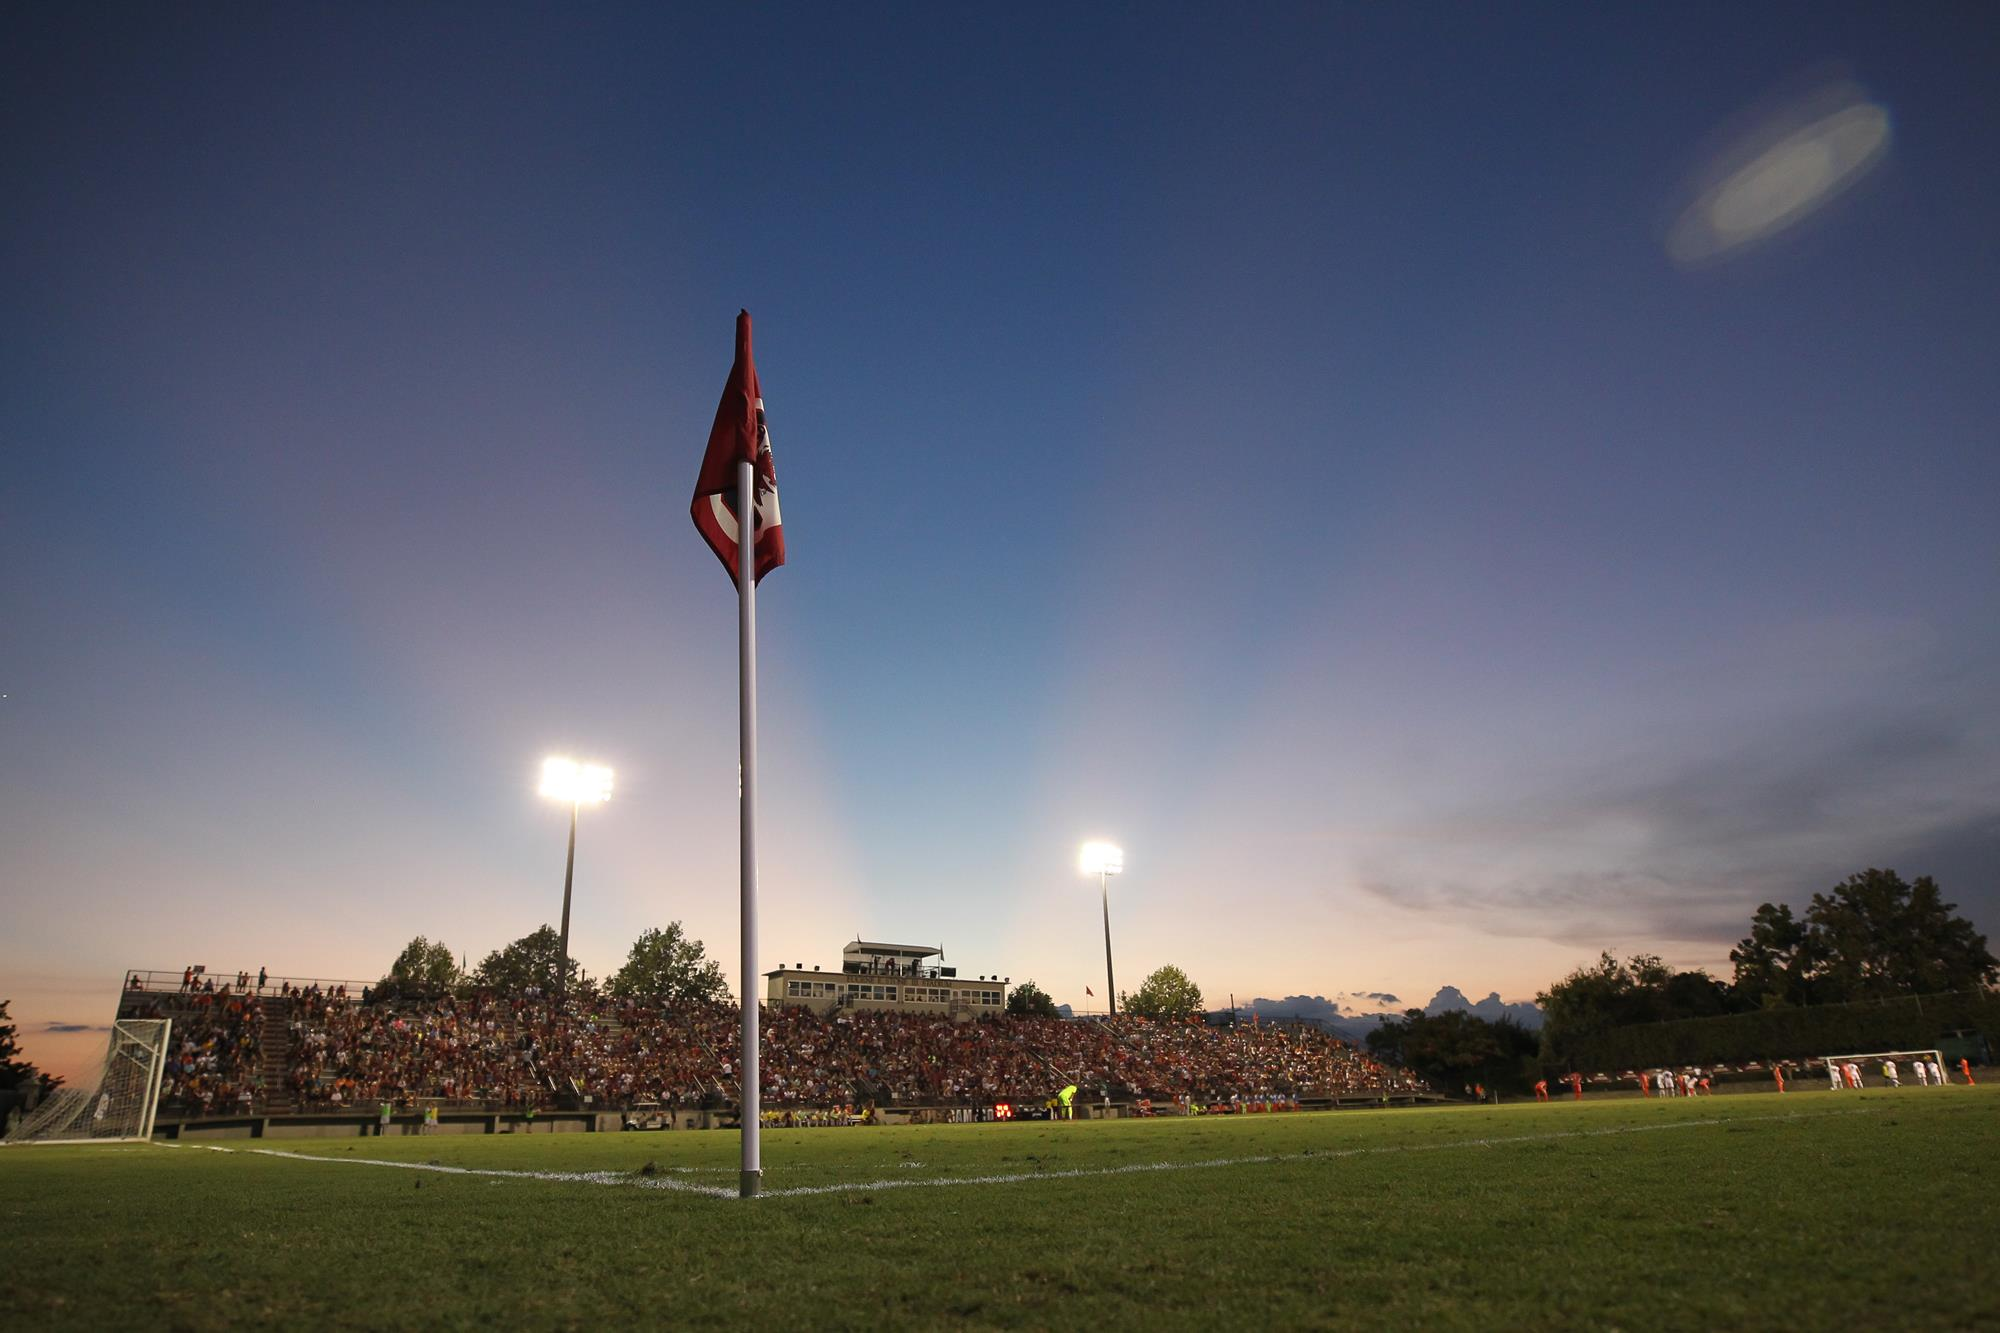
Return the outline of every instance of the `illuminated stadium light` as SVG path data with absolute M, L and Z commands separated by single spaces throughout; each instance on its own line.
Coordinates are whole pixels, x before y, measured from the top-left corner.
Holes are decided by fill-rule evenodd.
M 593 764 L 580 764 L 572 759 L 552 756 L 544 760 L 539 795 L 572 805 L 564 884 L 560 939 L 553 989 L 559 994 L 566 991 L 569 931 L 578 813 L 582 804 L 597 805 L 609 799 L 614 775 L 609 768 Z
M 580 764 L 573 760 L 560 757 L 551 757 L 544 760 L 539 792 L 542 796 L 577 805 L 602 803 L 610 797 L 614 775 L 609 768 L 592 764 Z
M 1116 994 L 1113 970 L 1108 910 L 1108 877 L 1122 873 L 1124 866 L 1123 850 L 1115 844 L 1103 841 L 1091 841 L 1083 844 L 1079 856 L 1079 869 L 1085 876 L 1094 875 L 1099 879 L 1103 914 L 1106 961 L 1107 1006 L 1111 1015 L 1116 1016 Z
M 1115 875 L 1123 872 L 1123 853 L 1121 848 L 1109 842 L 1092 841 L 1083 844 L 1079 859 L 1079 868 L 1083 874 L 1096 876 Z

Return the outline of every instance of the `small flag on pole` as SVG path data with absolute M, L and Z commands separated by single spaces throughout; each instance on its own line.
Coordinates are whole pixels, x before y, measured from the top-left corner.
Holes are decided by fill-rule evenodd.
M 1094 999 L 1094 993 L 1087 984 L 1085 988 L 1087 996 L 1092 996 Z
M 785 548 L 772 452 L 763 401 L 752 354 L 750 317 L 745 310 L 737 316 L 735 357 L 712 427 L 691 504 L 694 525 L 735 581 L 738 575 L 740 528 L 736 496 L 736 470 L 740 461 L 752 462 L 756 475 L 753 536 L 755 582 L 785 562 Z

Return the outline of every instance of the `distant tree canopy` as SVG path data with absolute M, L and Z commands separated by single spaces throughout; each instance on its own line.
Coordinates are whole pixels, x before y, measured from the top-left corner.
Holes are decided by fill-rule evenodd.
M 1956 915 L 1956 904 L 1943 901 L 1937 883 L 1927 875 L 1907 884 L 1894 870 L 1870 869 L 1849 877 L 1826 894 L 1814 894 L 1803 920 L 1795 918 L 1789 906 L 1764 903 L 1752 917 L 1751 932 L 1729 955 L 1735 969 L 1733 992 L 1741 1009 L 1838 1002 L 1969 989 L 2000 979 L 2000 965 L 1970 921 Z
M 1476 1083 L 1491 1088 L 1523 1089 L 1533 1080 L 1539 1038 L 1509 1017 L 1490 1022 L 1460 1010 L 1448 1010 L 1429 1016 L 1421 1009 L 1411 1008 L 1399 1019 L 1387 1019 L 1367 1035 L 1366 1045 L 1377 1057 L 1413 1069 L 1437 1087 L 1449 1091 Z
M 1008 1013 L 1017 1016 L 1055 1018 L 1060 1016 L 1056 1005 L 1052 998 L 1030 978 L 1016 986 L 1009 995 L 1006 1008 Z
M 1674 973 L 1655 955 L 1639 954 L 1622 963 L 1607 950 L 1594 965 L 1579 968 L 1536 997 L 1544 1015 L 1541 1037 L 1543 1059 L 1562 1062 L 1582 1043 L 1596 1039 L 1612 1029 L 1628 1025 L 1723 1014 L 1732 1011 L 1729 988 L 1702 970 Z
M 676 920 L 663 929 L 645 930 L 632 945 L 627 961 L 612 977 L 608 986 L 613 995 L 655 998 L 672 1003 L 723 1001 L 728 998 L 727 985 L 719 963 L 706 957 L 704 944 L 685 935 L 681 923 Z
M 17 1059 L 19 1047 L 16 1037 L 17 1029 L 8 1012 L 9 1001 L 0 999 L 0 1090 L 10 1091 L 32 1087 L 41 1077 L 40 1071 L 33 1063 Z
M 431 942 L 421 935 L 411 940 L 393 962 L 382 980 L 383 986 L 405 993 L 436 995 L 446 993 L 459 985 L 464 979 L 450 948 L 442 942 Z
M 1563 1063 L 1585 1048 L 1602 1049 L 1604 1035 L 1620 1027 L 1770 1009 L 1975 989 L 2000 977 L 2000 968 L 1982 936 L 1944 900 L 1931 877 L 1906 883 L 1892 870 L 1870 870 L 1851 876 L 1826 894 L 1815 894 L 1802 920 L 1788 906 L 1763 903 L 1752 917 L 1749 935 L 1730 953 L 1735 975 L 1728 985 L 1700 970 L 1673 973 L 1655 955 L 1639 954 L 1622 963 L 1606 951 L 1597 963 L 1577 970 L 1536 997 L 1544 1012 L 1543 1058 Z
M 1150 974 L 1136 992 L 1120 994 L 1120 1005 L 1126 1013 L 1153 1019 L 1174 1019 L 1200 1016 L 1204 1007 L 1201 991 L 1180 968 L 1166 964 Z
M 479 986 L 503 992 L 520 992 L 535 986 L 549 991 L 556 985 L 560 938 L 553 928 L 545 924 L 537 930 L 489 954 L 474 971 L 472 980 Z M 570 990 L 589 987 L 574 957 L 564 960 Z

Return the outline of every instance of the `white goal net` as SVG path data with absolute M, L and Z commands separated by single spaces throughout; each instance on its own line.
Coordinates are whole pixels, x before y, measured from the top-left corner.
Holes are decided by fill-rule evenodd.
M 1939 1050 L 1931 1049 L 1848 1054 L 1823 1057 L 1830 1088 L 1834 1090 L 1891 1086 L 1942 1086 L 1950 1080 Z
M 166 1019 L 120 1020 L 113 1025 L 101 1074 L 92 1086 L 59 1089 L 26 1114 L 5 1141 L 9 1144 L 124 1141 L 150 1139 L 167 1054 L 171 1021 Z

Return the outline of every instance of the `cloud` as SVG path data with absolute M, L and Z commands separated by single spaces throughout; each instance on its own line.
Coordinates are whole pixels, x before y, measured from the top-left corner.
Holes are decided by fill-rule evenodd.
M 1526 1001 L 1507 1003 L 1502 1001 L 1497 992 L 1491 992 L 1483 999 L 1473 1004 L 1456 986 L 1445 985 L 1422 1010 L 1426 1015 L 1434 1017 L 1444 1012 L 1461 1011 L 1490 1022 L 1508 1018 L 1532 1030 L 1539 1030 L 1542 1023 L 1542 1012 L 1534 1003 Z
M 107 1032 L 111 1029 L 109 1024 L 74 1023 L 51 1021 L 44 1025 L 44 1032 L 59 1034 Z
M 1495 935 L 1542 938 L 1596 949 L 1632 938 L 1720 946 L 1741 937 L 1758 902 L 1798 902 L 1867 866 L 1893 866 L 1910 876 L 1936 872 L 1947 895 L 1977 919 L 2000 908 L 1994 889 L 1972 873 L 2000 848 L 2000 782 L 1994 781 L 1993 745 L 1938 712 L 1912 711 L 1874 718 L 1826 717 L 1739 738 L 1720 756 L 1658 756 L 1643 773 L 1599 772 L 1562 786 L 1460 811 L 1404 831 L 1388 849 L 1377 847 L 1356 867 L 1361 890 L 1410 912 L 1455 916 Z

